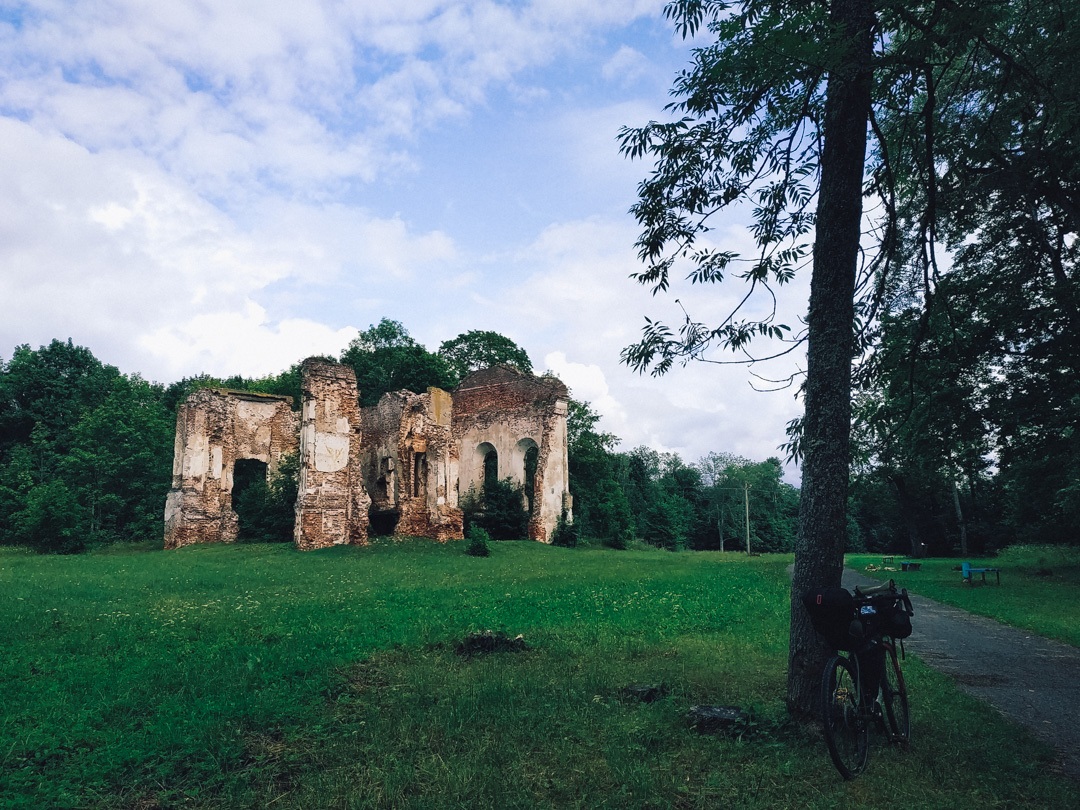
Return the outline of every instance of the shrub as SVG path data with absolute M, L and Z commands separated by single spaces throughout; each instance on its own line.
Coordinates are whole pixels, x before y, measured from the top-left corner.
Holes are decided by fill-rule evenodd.
M 12 517 L 17 541 L 29 546 L 42 553 L 68 554 L 82 552 L 85 548 L 84 536 L 80 526 L 86 526 L 87 513 L 65 483 L 57 479 L 38 486 L 30 491 L 24 509 Z
M 579 531 L 576 524 L 567 520 L 567 515 L 566 510 L 563 510 L 551 538 L 551 543 L 556 546 L 572 548 L 577 546 L 579 538 Z
M 490 549 L 488 545 L 490 537 L 487 531 L 478 526 L 471 526 L 467 533 L 465 538 L 470 542 L 466 549 L 466 554 L 477 557 L 486 557 L 490 555 Z
M 461 499 L 460 504 L 463 511 L 466 533 L 473 525 L 486 530 L 492 540 L 524 539 L 527 535 L 528 515 L 524 508 L 524 499 L 523 488 L 509 479 L 488 481 L 478 494 L 472 487 Z

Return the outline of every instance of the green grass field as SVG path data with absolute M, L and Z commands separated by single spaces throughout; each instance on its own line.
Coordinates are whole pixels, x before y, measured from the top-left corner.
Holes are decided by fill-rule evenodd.
M 994 574 L 988 574 L 986 586 L 978 576 L 974 586 L 964 584 L 958 568 L 962 560 L 939 558 L 920 560 L 920 569 L 914 572 L 882 571 L 882 555 L 849 555 L 845 561 L 849 567 L 879 579 L 894 578 L 899 585 L 923 596 L 993 618 L 1011 625 L 1031 630 L 1040 635 L 1080 647 L 1080 548 L 1018 546 L 1007 549 L 994 558 L 967 558 L 976 567 L 995 567 L 1000 569 L 1001 585 L 997 586 Z M 895 557 L 892 567 L 899 569 L 901 557 Z
M 133 548 L 51 558 L 0 548 L 0 680 L 5 698 L 0 726 L 0 807 L 99 808 L 627 807 L 1077 807 L 1076 786 L 1049 772 L 1047 751 L 910 658 L 914 746 L 908 754 L 876 744 L 867 774 L 851 784 L 839 779 L 816 732 L 788 723 L 783 705 L 788 613 L 787 557 L 553 548 L 531 543 L 495 543 L 491 558 L 466 557 L 462 543 L 387 542 L 301 554 L 288 546 L 199 547 L 170 552 Z M 752 712 L 752 721 L 735 737 L 703 736 L 687 727 L 686 712 L 694 704 L 736 705 Z M 454 648 L 469 632 L 486 629 L 524 636 L 528 650 L 463 657 Z M 648 705 L 623 696 L 624 686 L 665 683 L 668 696 Z

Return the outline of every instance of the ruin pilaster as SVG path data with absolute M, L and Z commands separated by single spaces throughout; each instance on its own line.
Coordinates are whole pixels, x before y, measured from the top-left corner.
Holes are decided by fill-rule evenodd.
M 370 499 L 363 485 L 360 462 L 361 448 L 361 421 L 355 372 L 350 367 L 315 358 L 310 358 L 301 365 L 302 391 L 300 442 L 300 473 L 294 538 L 297 549 L 306 550 L 345 544 L 363 544 L 367 542 Z

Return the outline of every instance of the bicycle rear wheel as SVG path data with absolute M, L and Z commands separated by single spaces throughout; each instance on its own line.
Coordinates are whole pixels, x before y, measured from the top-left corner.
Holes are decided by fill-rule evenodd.
M 883 710 L 891 740 L 898 743 L 905 749 L 909 747 L 911 734 L 908 698 L 902 672 L 899 667 L 895 650 L 889 649 L 885 669 L 881 684 L 881 699 Z
M 861 700 L 857 662 L 836 654 L 827 664 L 823 675 L 822 692 L 822 703 L 824 735 L 832 761 L 844 779 L 853 779 L 865 769 L 868 758 L 868 746 L 869 732 L 866 720 L 860 710 Z

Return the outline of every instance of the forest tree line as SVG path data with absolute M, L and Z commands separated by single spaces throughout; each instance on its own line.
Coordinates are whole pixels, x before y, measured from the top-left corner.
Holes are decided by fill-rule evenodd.
M 1014 542 L 1076 542 L 1073 528 L 1080 513 L 1080 451 L 1070 423 L 1080 399 L 1076 374 L 1066 373 L 1079 354 L 1047 337 L 1036 357 L 1017 357 L 1008 362 L 986 350 L 985 323 L 942 318 L 919 324 L 913 316 L 886 320 L 874 372 L 856 396 L 855 443 L 847 549 L 924 554 L 989 551 Z M 38 349 L 20 345 L 0 368 L 0 545 L 23 545 L 50 552 L 75 552 L 92 545 L 154 539 L 162 534 L 163 504 L 170 484 L 176 408 L 194 389 L 220 387 L 291 395 L 299 406 L 299 365 L 263 378 L 197 376 L 162 386 L 100 362 L 89 349 L 56 340 Z M 571 399 L 568 420 L 570 480 L 577 535 L 621 548 L 636 540 L 666 549 L 746 550 L 791 551 L 796 529 L 799 490 L 785 482 L 779 457 L 756 462 L 718 451 L 692 462 L 644 447 L 620 451 L 618 437 L 598 430 L 599 416 L 587 403 Z M 386 319 L 358 334 L 338 359 L 356 369 L 363 405 L 374 404 L 385 391 L 454 387 L 470 370 L 501 362 L 531 373 L 527 352 L 494 332 L 466 332 L 431 352 L 412 338 L 402 324 Z M 295 483 L 287 480 L 295 465 L 278 481 L 257 481 L 236 499 L 252 537 L 290 540 Z M 1002 329 L 1008 322 L 1004 311 L 994 314 L 993 328 Z M 910 338 L 915 328 L 925 332 L 917 345 Z M 981 308 L 995 303 L 978 297 Z
M 170 485 L 177 408 L 191 392 L 208 386 L 293 396 L 296 408 L 301 400 L 299 363 L 278 374 L 261 378 L 196 376 L 165 385 L 122 373 L 71 341 L 56 340 L 37 349 L 22 344 L 0 368 L 0 544 L 28 546 L 44 552 L 74 553 L 93 545 L 160 538 L 165 497 Z M 576 534 L 622 548 L 635 539 L 668 549 L 693 548 L 746 548 L 746 504 L 751 512 L 750 541 L 755 552 L 791 549 L 798 490 L 783 482 L 779 459 L 757 463 L 717 452 L 691 465 L 673 453 L 659 453 L 644 447 L 619 453 L 617 437 L 597 431 L 599 416 L 587 403 L 571 400 L 568 422 L 571 490 L 575 497 Z M 375 404 L 384 392 L 404 389 L 421 392 L 431 385 L 451 390 L 469 371 L 499 362 L 532 373 L 528 353 L 506 338 L 494 332 L 468 331 L 431 352 L 412 338 L 401 323 L 385 319 L 358 335 L 337 359 L 356 370 L 363 406 Z M 295 462 L 272 481 L 245 481 L 237 470 L 236 506 L 250 539 L 290 540 L 295 483 Z

